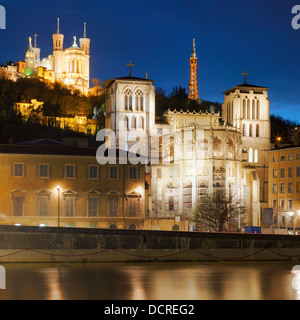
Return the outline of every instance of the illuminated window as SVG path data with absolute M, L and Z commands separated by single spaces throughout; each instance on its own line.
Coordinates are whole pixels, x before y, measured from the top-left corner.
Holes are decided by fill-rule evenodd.
M 276 169 L 277 168 L 273 169 L 273 178 L 277 178 L 278 174 L 278 170 Z
M 220 139 L 216 138 L 215 138 L 213 142 L 213 155 L 214 157 L 218 157 L 223 155 L 223 151 L 222 148 L 223 150 L 222 141 Z
M 39 196 L 38 199 L 38 215 L 41 216 L 48 216 L 49 206 L 49 198 L 46 196 Z
M 256 148 L 254 151 L 254 163 L 258 163 L 258 151 Z
M 130 111 L 134 110 L 132 108 L 132 93 L 130 89 L 127 89 L 124 94 L 124 109 L 126 110 L 130 110 Z
M 248 151 L 248 162 L 252 163 L 253 161 L 253 149 L 250 147 Z
M 144 111 L 144 96 L 141 90 L 137 90 L 135 94 L 135 110 L 138 111 Z

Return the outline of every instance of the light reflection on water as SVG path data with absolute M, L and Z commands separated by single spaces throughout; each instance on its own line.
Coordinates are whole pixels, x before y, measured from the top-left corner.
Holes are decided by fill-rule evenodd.
M 141 263 L 133 264 L 129 263 L 63 264 L 3 264 L 6 270 L 6 290 L 0 290 L 0 300 L 6 300 L 132 300 L 296 300 L 300 299 L 300 291 L 293 288 L 292 283 L 295 276 L 291 269 L 298 264 L 294 262 L 233 262 L 231 263 Z

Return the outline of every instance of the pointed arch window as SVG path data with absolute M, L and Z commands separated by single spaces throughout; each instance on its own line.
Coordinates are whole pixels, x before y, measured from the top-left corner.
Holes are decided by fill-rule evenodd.
M 247 119 L 250 119 L 250 115 L 251 111 L 250 106 L 250 99 L 248 99 L 247 102 Z
M 252 132 L 253 128 L 252 124 L 250 124 L 249 129 L 249 137 L 252 137 L 253 135 L 253 130 Z
M 144 111 L 144 97 L 143 93 L 139 88 L 135 93 L 135 110 L 138 111 Z
M 246 110 L 246 99 L 243 99 L 243 118 L 246 118 L 247 113 Z
M 132 105 L 132 93 L 130 89 L 127 89 L 124 93 L 124 108 L 125 110 L 129 110 L 131 111 L 133 110 Z
M 139 127 L 140 129 L 144 129 L 144 118 L 141 116 L 139 119 Z

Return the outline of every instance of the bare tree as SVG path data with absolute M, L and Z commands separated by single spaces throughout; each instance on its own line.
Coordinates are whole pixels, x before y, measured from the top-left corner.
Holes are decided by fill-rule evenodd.
M 247 208 L 241 204 L 240 200 L 229 192 L 228 193 L 222 190 L 218 190 L 211 195 L 207 195 L 200 198 L 197 204 L 193 210 L 190 215 L 190 221 L 195 223 L 196 229 L 200 231 L 201 227 L 206 230 L 218 232 L 223 232 L 227 226 L 230 232 L 232 231 L 232 226 L 238 226 L 243 220 L 248 212 Z

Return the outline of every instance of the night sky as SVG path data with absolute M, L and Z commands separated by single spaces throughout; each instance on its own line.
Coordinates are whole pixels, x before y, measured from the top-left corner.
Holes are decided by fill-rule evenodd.
M 38 45 L 41 49 L 41 57 L 45 57 L 52 53 L 52 34 L 56 32 L 56 18 L 60 18 L 61 33 L 65 35 L 64 48 L 71 47 L 74 34 L 79 38 L 83 35 L 83 23 L 87 21 L 87 35 L 91 40 L 91 77 L 102 80 L 129 75 L 127 64 L 131 59 L 134 66 L 131 75 L 144 78 L 147 71 L 149 78 L 155 80 L 155 87 L 164 89 L 168 95 L 175 86 L 189 87 L 189 58 L 191 54 L 193 37 L 195 37 L 198 61 L 198 86 L 200 99 L 223 102 L 223 92 L 236 85 L 244 83 L 241 73 L 246 69 L 249 74 L 247 83 L 269 87 L 269 96 L 271 100 L 271 113 L 292 120 L 300 121 L 300 31 L 292 28 L 291 21 L 294 16 L 291 11 L 294 5 L 300 4 L 300 0 L 255 0 L 249 1 L 227 0 L 179 0 L 167 1 L 161 0 L 143 1 L 129 0 L 125 1 L 93 0 L 80 1 L 76 0 L 27 1 L 15 0 L 0 0 L 0 4 L 6 7 L 7 21 L 7 30 L 0 30 L 0 62 L 24 60 L 29 37 L 38 34 Z

